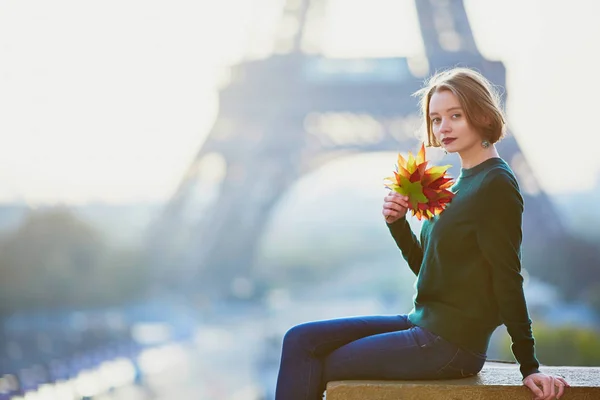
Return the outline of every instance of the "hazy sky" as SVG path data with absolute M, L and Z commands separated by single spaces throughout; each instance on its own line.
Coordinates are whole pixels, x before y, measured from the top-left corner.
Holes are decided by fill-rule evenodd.
M 201 144 L 216 115 L 216 91 L 222 65 L 236 61 L 249 49 L 268 50 L 270 28 L 277 17 L 279 0 L 180 0 L 162 1 L 140 0 L 97 1 L 75 0 L 0 0 L 0 201 L 23 200 L 33 203 L 105 201 L 122 202 L 164 199 L 169 196 Z M 506 62 L 509 123 L 544 188 L 550 192 L 581 191 L 596 185 L 600 164 L 596 146 L 599 80 L 595 76 L 599 59 L 598 50 L 600 3 L 594 0 L 469 0 L 465 1 L 478 44 L 485 57 Z M 322 49 L 327 55 L 340 57 L 405 55 L 419 52 L 420 44 L 411 0 L 332 0 L 327 10 L 332 17 L 324 26 Z M 345 163 L 345 168 L 368 171 L 368 161 Z M 406 41 L 389 40 L 393 35 Z

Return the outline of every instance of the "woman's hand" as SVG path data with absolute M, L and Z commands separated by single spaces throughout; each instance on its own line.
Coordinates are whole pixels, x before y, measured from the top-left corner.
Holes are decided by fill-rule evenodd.
M 408 196 L 405 196 L 393 191 L 384 197 L 383 209 L 382 213 L 385 219 L 386 223 L 390 224 L 400 219 L 406 215 L 409 206 L 408 201 Z
M 523 379 L 523 384 L 529 388 L 535 396 L 533 400 L 542 400 L 559 399 L 563 395 L 565 387 L 571 387 L 564 378 L 560 377 L 547 375 L 542 373 L 534 373 Z

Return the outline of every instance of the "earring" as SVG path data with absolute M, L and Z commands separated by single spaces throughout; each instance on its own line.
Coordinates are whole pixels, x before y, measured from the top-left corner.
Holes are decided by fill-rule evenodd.
M 481 142 L 482 147 L 485 149 L 486 149 L 492 144 L 486 139 Z

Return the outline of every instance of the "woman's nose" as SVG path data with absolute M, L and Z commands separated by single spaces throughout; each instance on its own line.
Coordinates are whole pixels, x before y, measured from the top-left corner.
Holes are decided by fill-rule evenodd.
M 440 132 L 449 132 L 450 130 L 450 124 L 448 120 L 443 118 L 440 124 Z

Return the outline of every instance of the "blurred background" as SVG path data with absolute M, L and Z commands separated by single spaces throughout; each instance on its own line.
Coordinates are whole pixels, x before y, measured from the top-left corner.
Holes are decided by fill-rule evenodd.
M 546 365 L 600 365 L 600 159 L 597 155 L 597 50 L 599 3 L 593 0 L 295 0 L 143 1 L 3 0 L 0 11 L 0 399 L 137 399 L 272 400 L 283 334 L 290 326 L 310 320 L 368 314 L 394 314 L 410 312 L 415 280 L 389 234 L 381 216 L 383 180 L 394 167 L 397 153 L 419 150 L 417 103 L 411 95 L 434 71 L 454 66 L 474 67 L 494 82 L 504 96 L 510 133 L 497 147 L 519 178 L 525 201 L 523 263 L 526 296 L 534 324 L 538 357 Z M 514 363 L 506 330 L 497 329 L 488 357 Z M 431 148 L 426 155 L 436 164 L 452 164 L 451 176 L 460 173 L 459 159 Z M 421 225 L 415 220 L 410 222 L 417 234 Z

